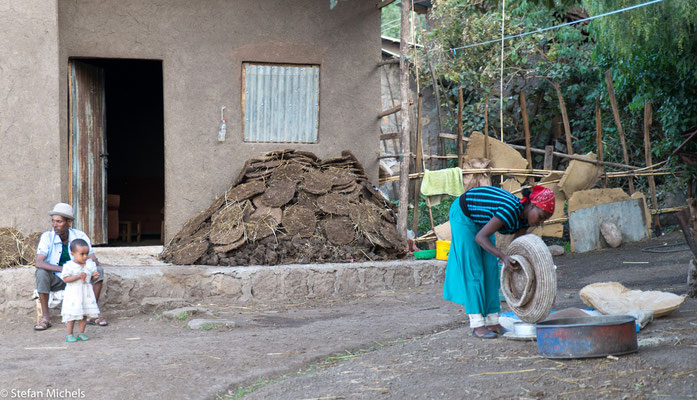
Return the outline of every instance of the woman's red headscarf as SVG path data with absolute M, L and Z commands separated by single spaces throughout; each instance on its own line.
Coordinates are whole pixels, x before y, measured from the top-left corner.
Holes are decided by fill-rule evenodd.
M 551 189 L 541 186 L 537 185 L 533 187 L 532 192 L 528 197 L 523 197 L 521 200 L 521 204 L 528 200 L 533 204 L 545 211 L 549 212 L 550 214 L 554 214 L 555 204 L 555 198 L 554 193 Z

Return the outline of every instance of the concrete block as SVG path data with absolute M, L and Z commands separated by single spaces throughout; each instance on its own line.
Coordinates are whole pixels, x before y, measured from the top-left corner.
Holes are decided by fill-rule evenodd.
M 603 204 L 585 208 L 572 212 L 569 216 L 569 223 L 572 247 L 573 251 L 581 253 L 593 250 L 604 246 L 600 231 L 600 225 L 603 221 L 612 220 L 623 235 L 623 243 L 634 242 L 648 238 L 648 226 L 645 214 L 641 206 L 641 200 L 634 199 L 620 202 Z

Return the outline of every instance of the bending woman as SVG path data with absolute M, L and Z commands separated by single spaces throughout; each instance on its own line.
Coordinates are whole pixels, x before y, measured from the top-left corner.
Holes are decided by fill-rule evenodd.
M 503 332 L 503 327 L 497 322 L 500 310 L 499 289 L 500 272 L 497 258 L 501 260 L 510 268 L 517 269 L 516 261 L 496 248 L 494 233 L 524 235 L 530 226 L 535 226 L 550 218 L 554 211 L 555 203 L 554 193 L 551 189 L 536 185 L 532 191 L 524 188 L 522 200 L 504 189 L 491 186 L 470 189 L 453 202 L 449 214 L 451 229 L 451 245 L 446 268 L 443 297 L 447 300 L 464 305 L 474 336 L 481 338 L 495 338 Z

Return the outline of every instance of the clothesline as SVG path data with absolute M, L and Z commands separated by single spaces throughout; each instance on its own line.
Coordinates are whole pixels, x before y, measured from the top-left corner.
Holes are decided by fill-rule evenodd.
M 548 27 L 543 28 L 539 28 L 535 30 L 513 35 L 506 36 L 502 38 L 493 39 L 485 41 L 447 49 L 436 49 L 428 50 L 429 53 L 438 51 L 443 52 L 451 52 L 455 55 L 457 55 L 457 50 L 460 50 L 504 41 L 557 29 L 565 26 L 569 26 L 625 12 L 662 2 L 666 0 L 651 0 L 646 2 L 618 9 L 593 16 Z

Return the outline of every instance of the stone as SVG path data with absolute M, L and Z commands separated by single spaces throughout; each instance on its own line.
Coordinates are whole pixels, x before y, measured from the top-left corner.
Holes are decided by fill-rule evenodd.
M 281 293 L 282 285 L 281 275 L 272 270 L 261 270 L 252 276 L 251 281 L 251 294 L 255 300 L 273 300 Z
M 210 314 L 209 310 L 205 308 L 201 307 L 181 307 L 175 309 L 169 310 L 162 313 L 162 316 L 167 319 L 173 319 L 182 318 L 180 317 L 184 312 L 188 316 L 195 315 L 199 313 L 203 313 Z
M 312 296 L 318 298 L 329 298 L 335 294 L 335 271 L 330 271 L 326 272 L 322 271 L 313 271 L 309 280 L 309 284 Z
M 216 274 L 213 278 L 211 285 L 215 293 L 215 295 L 219 295 L 231 298 L 239 298 L 242 294 L 242 287 L 241 278 L 234 277 L 226 274 Z
M 367 291 L 378 291 L 386 289 L 385 282 L 385 272 L 384 268 L 378 267 L 373 267 L 371 268 L 366 268 L 364 271 L 364 285 Z
M 342 295 L 350 295 L 355 294 L 359 292 L 359 283 L 360 283 L 358 271 L 357 269 L 346 269 L 337 271 L 336 282 L 336 290 L 338 294 Z
M 565 254 L 565 250 L 564 250 L 563 246 L 557 245 L 549 245 L 548 248 L 552 256 L 560 256 Z
M 622 242 L 622 234 L 615 223 L 607 221 L 605 221 L 600 224 L 600 229 L 601 233 L 607 244 L 611 247 L 615 248 L 619 246 Z
M 300 269 L 294 269 L 289 271 L 283 280 L 283 285 L 284 289 L 283 292 L 288 299 L 295 300 L 301 300 L 307 297 L 309 293 L 308 282 L 308 275 L 307 271 Z
M 144 297 L 140 303 L 141 311 L 147 313 L 160 311 L 166 309 L 170 309 L 178 307 L 183 307 L 188 303 L 182 298 L 175 298 L 153 297 Z
M 235 328 L 235 322 L 231 320 L 223 319 L 210 319 L 196 318 L 188 322 L 187 326 L 191 329 L 204 330 L 208 330 L 220 327 L 231 328 Z
M 414 275 L 414 271 L 410 268 L 401 268 L 395 270 L 391 289 L 403 289 L 412 288 L 415 286 Z

